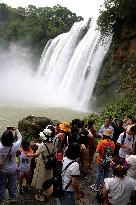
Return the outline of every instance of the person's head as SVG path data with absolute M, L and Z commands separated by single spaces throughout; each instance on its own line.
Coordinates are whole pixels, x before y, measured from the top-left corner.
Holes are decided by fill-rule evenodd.
M 66 151 L 66 157 L 70 158 L 68 159 L 74 160 L 78 158 L 80 154 L 80 145 L 76 143 L 71 144 L 69 145 L 67 150 Z
M 53 143 L 53 139 L 55 136 L 55 129 L 52 125 L 48 125 L 43 131 L 44 132 L 40 132 L 39 136 L 40 134 L 40 138 L 43 142 L 48 143 Z
M 55 136 L 55 127 L 53 125 L 49 125 L 45 128 L 48 129 L 50 129 L 52 131 L 51 136 L 53 139 Z
M 109 129 L 105 129 L 103 133 L 103 139 L 110 139 L 112 135 L 112 131 Z
M 108 118 L 106 118 L 104 122 L 105 127 L 106 126 L 109 126 L 110 124 L 110 119 Z
M 64 133 L 68 133 L 71 132 L 70 124 L 68 122 L 64 122 L 59 124 L 60 132 Z
M 87 125 L 88 129 L 91 129 L 92 128 L 94 124 L 94 120 L 89 120 Z
M 111 166 L 113 171 L 113 175 L 118 177 L 122 178 L 126 175 L 128 168 L 128 164 L 126 160 L 122 158 L 121 159 L 118 155 L 117 157 L 115 157 L 112 161 L 110 165 Z
M 131 127 L 130 128 L 127 132 L 127 134 L 132 135 L 136 135 L 136 125 L 135 125 Z
M 8 147 L 12 146 L 12 145 L 14 141 L 14 136 L 12 131 L 11 130 L 7 130 L 2 134 L 1 138 L 1 142 L 3 146 L 7 146 Z
M 22 147 L 24 151 L 27 151 L 30 147 L 30 142 L 26 140 L 25 139 L 22 143 Z
M 133 116 L 129 115 L 127 117 L 127 125 L 130 125 L 135 123 L 135 120 Z
M 77 128 L 78 129 L 80 127 L 81 121 L 80 119 L 73 119 L 71 123 L 72 129 Z

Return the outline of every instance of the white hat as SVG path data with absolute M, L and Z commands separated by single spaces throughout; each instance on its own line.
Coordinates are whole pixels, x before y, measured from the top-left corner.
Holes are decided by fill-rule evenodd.
M 47 140 L 47 138 L 43 132 L 40 132 L 39 135 L 42 141 L 43 139 L 43 141 Z
M 43 130 L 43 133 L 47 136 L 51 136 L 52 132 L 50 129 L 46 128 Z

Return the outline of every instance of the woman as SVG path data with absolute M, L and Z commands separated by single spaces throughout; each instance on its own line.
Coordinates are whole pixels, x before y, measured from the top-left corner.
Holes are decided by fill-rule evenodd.
M 114 177 L 112 178 L 108 178 L 104 179 L 105 184 L 104 191 L 105 200 L 103 204 L 105 205 L 109 204 L 114 205 L 126 205 L 129 203 L 131 194 L 133 190 L 136 190 L 136 180 L 134 180 L 126 175 L 128 167 L 128 166 L 127 162 L 124 159 L 117 157 L 112 161 L 111 165 L 113 172 Z
M 40 145 L 39 143 L 38 149 L 35 154 L 31 155 L 31 156 L 35 157 L 39 157 L 37 159 L 36 168 L 35 168 L 33 177 L 32 182 L 32 186 L 36 188 L 37 192 L 36 196 L 36 200 L 43 201 L 44 201 L 46 197 L 46 201 L 48 193 L 46 192 L 43 193 L 43 189 L 42 186 L 44 181 L 52 177 L 53 177 L 53 169 L 49 170 L 48 171 L 45 167 L 45 162 L 48 156 L 49 156 L 49 152 L 48 152 L 47 148 L 48 147 L 49 150 L 51 154 L 52 153 L 54 149 L 54 145 L 53 140 L 54 142 L 54 137 L 55 129 L 54 132 L 51 130 L 51 127 L 48 126 L 43 132 L 40 132 L 40 137 L 43 142 Z M 53 130 L 53 125 L 52 127 Z M 47 147 L 45 146 L 47 145 Z
M 80 176 L 79 166 L 78 162 L 74 161 L 78 158 L 79 158 L 80 152 L 80 146 L 77 144 L 70 144 L 67 149 L 66 151 L 66 155 L 63 160 L 63 164 L 62 171 L 66 168 L 67 165 L 73 161 L 73 163 L 69 165 L 69 167 L 63 172 L 62 177 L 62 185 L 63 189 L 65 192 L 64 196 L 60 199 L 61 205 L 75 205 L 75 198 L 78 199 L 80 199 L 79 182 L 79 174 Z
M 11 201 L 15 200 L 17 192 L 17 177 L 16 158 L 16 152 L 20 146 L 21 145 L 22 137 L 18 129 L 16 129 L 13 127 L 10 128 L 3 133 L 1 137 L 0 148 L 0 188 L 0 202 L 4 202 L 3 201 L 5 198 L 6 192 L 6 188 L 8 182 L 8 189 L 10 200 Z M 18 139 L 17 142 L 14 142 L 15 136 L 16 133 Z

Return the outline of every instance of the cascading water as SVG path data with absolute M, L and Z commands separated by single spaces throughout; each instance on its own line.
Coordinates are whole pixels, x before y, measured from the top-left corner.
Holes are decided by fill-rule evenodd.
M 45 86 L 46 97 L 45 102 L 51 106 L 55 106 L 66 107 L 79 110 L 87 110 L 89 102 L 91 98 L 92 94 L 99 72 L 101 66 L 105 55 L 106 54 L 110 44 L 110 40 L 103 46 L 100 40 L 100 32 L 96 30 L 96 23 L 89 20 L 80 22 L 74 24 L 71 30 L 67 33 L 61 34 L 51 41 L 48 42 L 43 52 L 38 70 L 37 77 L 38 78 L 45 82 Z

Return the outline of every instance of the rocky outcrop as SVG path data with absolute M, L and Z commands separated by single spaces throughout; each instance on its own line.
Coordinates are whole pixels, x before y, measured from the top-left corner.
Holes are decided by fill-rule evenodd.
M 135 27 L 136 23 L 135 22 L 133 26 L 125 25 L 125 24 L 120 27 L 120 31 L 118 35 L 119 36 L 114 36 L 109 50 L 101 68 L 97 82 L 94 91 L 94 95 L 95 101 L 94 103 L 96 107 L 102 106 L 104 107 L 109 104 L 114 100 L 118 99 L 120 96 L 124 96 L 124 99 L 127 95 L 134 94 L 136 90 L 136 35 L 136 31 Z
M 29 116 L 23 119 L 24 120 L 19 121 L 18 126 L 19 129 L 21 133 L 23 133 L 24 136 L 29 136 L 31 138 L 38 138 L 40 131 L 44 131 L 43 130 L 46 126 L 50 124 L 50 125 L 54 125 L 54 122 L 50 119 L 46 117 L 41 117 Z

